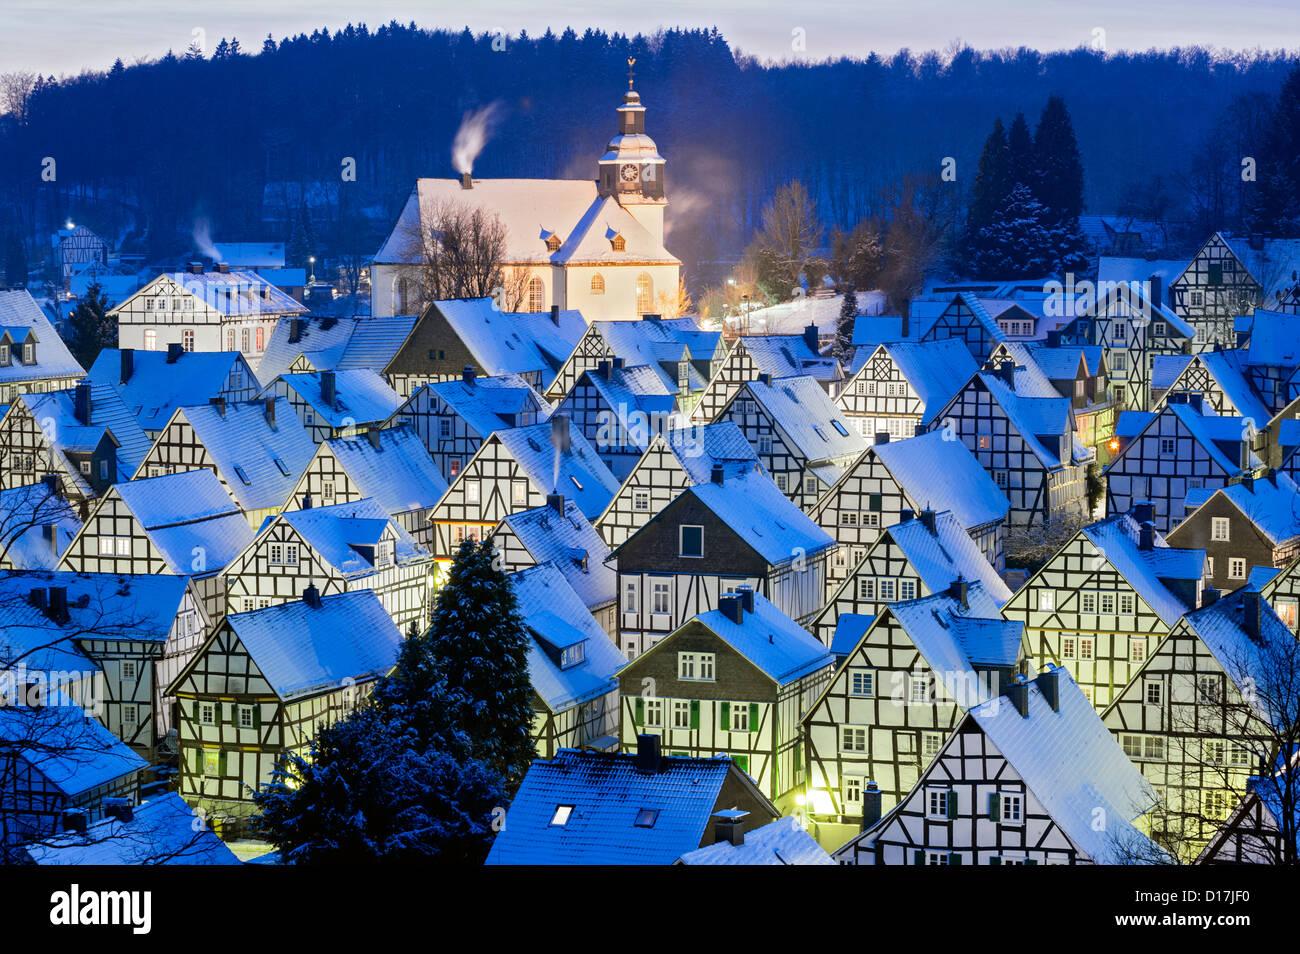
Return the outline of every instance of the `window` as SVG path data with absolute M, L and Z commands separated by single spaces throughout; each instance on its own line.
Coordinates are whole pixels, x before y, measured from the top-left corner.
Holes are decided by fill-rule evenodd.
M 1080 606 L 1081 612 L 1085 614 L 1095 614 L 1097 611 L 1097 595 L 1093 592 L 1081 592 Z
M 932 787 L 926 790 L 926 816 L 933 819 L 947 819 L 955 816 L 955 808 L 956 802 L 955 795 L 949 789 Z
M 750 732 L 750 712 L 748 703 L 738 702 L 731 702 L 730 707 L 730 732 Z
M 1038 609 L 1042 612 L 1053 612 L 1055 607 L 1054 595 L 1054 591 L 1048 590 L 1040 590 L 1038 594 Z
M 224 774 L 222 770 L 223 766 L 223 761 L 221 750 L 209 749 L 205 749 L 202 754 L 203 764 L 203 772 L 204 776 L 219 777 Z
M 1107 615 L 1114 615 L 1115 609 L 1115 593 L 1100 593 L 1100 613 Z
M 447 439 L 451 437 L 452 428 L 450 419 L 442 416 L 439 420 L 439 435 L 440 439 Z
M 645 725 L 648 727 L 655 727 L 662 728 L 664 716 L 664 703 L 662 699 L 656 698 L 648 698 L 644 700 L 645 712 Z
M 1163 705 L 1163 682 L 1157 679 L 1144 679 L 1143 695 L 1145 705 L 1158 706 Z
M 647 273 L 643 273 L 638 276 L 636 283 L 636 314 L 641 315 L 653 312 L 654 308 L 653 282 L 651 276 Z
M 137 674 L 137 665 L 135 661 L 121 661 L 120 675 L 122 680 L 132 680 L 136 678 Z
M 376 546 L 376 566 L 389 566 L 393 564 L 394 560 L 394 541 L 391 539 L 380 539 Z
M 333 481 L 324 481 L 322 485 L 322 499 L 325 501 L 333 501 L 335 494 L 335 487 Z
M 1130 734 L 1121 734 L 1121 745 L 1126 755 L 1133 759 L 1148 761 L 1163 761 L 1165 757 L 1165 740 L 1162 736 Z
M 856 527 L 859 523 L 859 515 L 857 511 L 846 511 L 840 512 L 840 526 Z
M 157 333 L 156 329 L 149 328 L 144 330 L 144 350 L 157 350 Z
M 635 613 L 639 611 L 639 581 L 635 578 L 624 579 L 622 590 L 623 595 L 622 606 L 623 613 Z
M 1147 649 L 1147 640 L 1144 638 L 1131 637 L 1129 643 L 1129 658 L 1130 662 L 1138 663 L 1142 662 L 1146 659 Z
M 1007 793 L 999 792 L 992 796 L 992 819 L 1006 825 L 1022 825 L 1024 821 L 1024 799 L 1021 793 Z
M 955 853 L 944 851 L 940 851 L 926 850 L 924 853 L 924 861 L 925 865 L 945 865 L 950 866 L 954 864 Z
M 208 702 L 202 702 L 199 706 L 199 724 L 203 726 L 216 726 L 216 707 L 214 703 Z
M 668 614 L 670 610 L 670 582 L 665 580 L 653 580 L 651 595 L 651 612 L 655 614 Z
M 909 675 L 909 702 L 924 704 L 932 701 L 932 683 L 931 674 L 927 673 L 913 674 Z
M 528 298 L 528 311 L 533 312 L 542 312 L 545 308 L 545 288 L 541 279 L 535 276 L 529 280 L 527 288 Z
M 255 329 L 255 350 L 260 353 L 264 350 L 265 336 L 265 330 L 262 326 Z
M 181 338 L 182 349 L 187 352 L 193 352 L 195 343 L 195 334 L 193 329 L 182 329 Z
M 898 596 L 900 601 L 908 601 L 916 598 L 916 581 L 908 579 L 898 580 Z
M 1061 655 L 1063 659 L 1073 659 L 1077 658 L 1077 637 L 1063 637 L 1062 642 Z
M 593 295 L 603 295 L 605 292 L 605 282 L 603 276 L 598 273 L 592 276 L 590 284 L 590 293 Z
M 1230 522 L 1228 517 L 1212 517 L 1211 537 L 1212 541 L 1219 542 L 1226 542 L 1230 541 Z
M 678 678 L 685 681 L 714 681 L 715 661 L 715 653 L 678 652 Z
M 512 505 L 519 506 L 523 506 L 527 504 L 529 483 L 525 480 L 513 480 L 511 484 L 511 491 Z
M 1119 611 L 1120 615 L 1132 615 L 1135 610 L 1135 600 L 1133 594 L 1127 593 L 1121 593 L 1119 596 Z
M 449 461 L 449 475 L 453 479 L 460 474 L 462 466 L 462 460 L 459 458 L 451 458 Z
M 922 754 L 928 761 L 936 758 L 942 749 L 945 739 L 943 732 L 922 732 Z
M 1213 790 L 1204 792 L 1204 816 L 1209 819 L 1221 820 L 1227 817 L 1230 804 L 1230 794 L 1224 791 Z
M 645 513 L 650 511 L 650 492 L 647 490 L 633 490 L 633 508 L 634 512 Z
M 861 600 L 875 600 L 875 579 L 871 577 L 860 577 L 858 580 L 858 598 Z
M 1221 739 L 1205 739 L 1203 742 L 1202 761 L 1207 764 L 1214 765 L 1221 765 L 1225 762 L 1226 754 L 1226 741 Z
M 868 728 L 859 726 L 841 726 L 840 735 L 840 751 L 866 753 L 867 749 Z
M 465 499 L 466 503 L 476 505 L 480 503 L 480 491 L 481 493 L 480 481 L 476 480 L 467 480 L 465 483 Z
M 995 484 L 1001 488 L 1005 488 L 1009 486 L 1009 475 L 1008 471 L 1002 470 L 994 471 L 994 476 Z
M 285 545 L 285 554 L 284 559 L 285 565 L 292 566 L 298 565 L 299 559 L 299 546 L 295 543 L 290 543 Z
M 254 709 L 253 705 L 239 705 L 237 711 L 238 727 L 242 729 L 250 729 L 255 728 Z
M 814 476 L 805 476 L 803 484 L 805 494 L 816 494 L 818 490 L 818 479 Z
M 846 804 L 857 805 L 861 803 L 863 787 L 863 779 L 859 776 L 846 776 L 844 780 L 844 800 Z
M 138 706 L 135 704 L 124 704 L 122 711 L 122 721 L 124 726 L 130 726 L 135 727 L 138 723 Z
M 895 581 L 891 579 L 879 579 L 879 596 L 882 601 L 891 602 L 895 600 Z
M 1219 674 L 1207 673 L 1197 675 L 1197 689 L 1198 701 L 1203 704 L 1219 704 L 1223 698 L 1223 689 L 1222 678 Z
M 1244 558 L 1236 557 L 1231 557 L 1228 562 L 1229 564 L 1229 578 L 1235 580 L 1241 580 L 1246 578 L 1246 562 Z
M 848 686 L 850 695 L 858 697 L 875 697 L 875 670 L 862 668 L 850 668 L 848 675 Z
M 772 453 L 772 440 L 771 436 L 765 435 L 761 435 L 758 439 L 758 454 L 764 456 L 770 456 Z
M 679 529 L 679 556 L 686 558 L 703 558 L 703 527 L 695 525 L 682 525 Z
M 571 805 L 557 805 L 550 824 L 554 826 L 565 826 L 570 817 L 575 806 Z
M 642 828 L 652 828 L 656 821 L 659 813 L 659 809 L 652 809 L 642 808 L 637 811 L 634 822 L 634 826 Z
M 1094 637 L 1079 637 L 1079 649 L 1078 658 L 1082 661 L 1091 661 L 1094 657 Z
M 776 474 L 774 478 L 777 487 L 780 492 L 785 493 L 787 492 L 787 476 L 784 474 Z
M 690 702 L 683 700 L 673 700 L 672 705 L 673 729 L 691 729 L 691 711 Z

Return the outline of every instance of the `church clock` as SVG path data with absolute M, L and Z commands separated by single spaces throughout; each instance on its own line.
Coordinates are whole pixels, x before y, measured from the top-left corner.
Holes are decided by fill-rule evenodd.
M 639 170 L 636 164 L 628 163 L 621 166 L 620 174 L 621 178 L 624 182 L 631 183 L 638 181 L 639 177 Z

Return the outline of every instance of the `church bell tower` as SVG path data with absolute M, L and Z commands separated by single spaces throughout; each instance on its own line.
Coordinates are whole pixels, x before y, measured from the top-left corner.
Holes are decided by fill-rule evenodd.
M 664 176 L 665 161 L 654 142 L 645 132 L 645 109 L 634 87 L 633 67 L 636 59 L 628 58 L 628 89 L 618 110 L 618 132 L 608 143 L 605 154 L 599 160 L 598 190 L 601 197 L 612 196 L 644 227 L 662 244 L 666 198 Z

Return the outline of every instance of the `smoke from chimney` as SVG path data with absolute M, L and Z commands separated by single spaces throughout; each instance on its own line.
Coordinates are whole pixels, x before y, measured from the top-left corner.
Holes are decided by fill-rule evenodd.
M 215 261 L 219 261 L 221 257 L 210 237 L 210 222 L 205 218 L 200 218 L 195 221 L 192 233 L 195 249 L 203 255 Z
M 495 101 L 474 112 L 465 114 L 453 140 L 452 149 L 452 163 L 456 171 L 462 175 L 468 175 L 472 173 L 473 164 L 491 137 L 497 123 L 500 104 Z

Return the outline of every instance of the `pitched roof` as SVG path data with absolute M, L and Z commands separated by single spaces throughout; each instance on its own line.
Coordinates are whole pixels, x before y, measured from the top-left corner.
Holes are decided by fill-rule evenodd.
M 752 470 L 736 476 L 726 476 L 722 484 L 703 482 L 688 488 L 683 492 L 693 495 L 771 565 L 778 565 L 789 562 L 801 553 L 807 555 L 818 552 L 834 545 L 834 539 L 777 489 L 771 478 L 762 470 Z
M 811 348 L 803 335 L 766 335 L 762 336 L 745 336 L 738 339 L 761 373 L 769 374 L 773 379 L 805 376 L 820 381 L 834 380 L 840 373 L 838 362 L 835 358 L 821 355 L 819 351 Z
M 701 844 L 729 773 L 744 778 L 725 755 L 712 758 L 662 757 L 658 771 L 639 771 L 634 756 L 562 749 L 553 760 L 534 760 L 510 807 L 511 823 L 498 833 L 487 858 L 487 864 L 670 864 Z M 554 823 L 558 806 L 572 806 L 564 824 Z M 650 825 L 636 824 L 642 812 L 655 813 Z
M 882 345 L 924 404 L 923 420 L 928 421 L 959 391 L 962 385 L 978 368 L 963 342 L 956 339 L 945 339 L 940 341 L 922 342 L 896 342 Z
M 233 369 L 243 365 L 248 375 L 247 386 L 255 387 L 257 382 L 238 352 L 183 352 L 171 362 L 166 351 L 133 350 L 131 354 L 132 370 L 128 380 L 122 381 L 122 351 L 118 349 L 103 349 L 90 369 L 89 378 L 93 382 L 114 387 L 143 428 L 148 431 L 161 431 L 177 407 L 206 404 L 209 398 L 220 395 Z
M 387 513 L 396 514 L 435 505 L 447 489 L 448 483 L 437 469 L 419 437 L 408 425 L 380 430 L 373 430 L 362 436 L 332 438 L 323 442 L 322 447 L 327 447 L 362 496 L 373 498 Z
M 548 493 L 557 492 L 572 498 L 587 519 L 595 519 L 602 512 L 619 488 L 619 483 L 578 428 L 569 427 L 569 449 L 557 453 L 551 439 L 553 423 L 546 422 L 533 425 L 499 430 L 494 436 L 507 450 L 538 488 Z
M 502 524 L 510 529 L 538 564 L 549 563 L 559 571 L 581 598 L 585 607 L 593 609 L 611 602 L 616 598 L 617 575 L 613 568 L 605 563 L 611 551 L 599 533 L 582 513 L 574 501 L 565 497 L 564 502 L 564 515 L 560 516 L 549 504 L 511 514 L 503 519 Z
M 1210 496 L 1221 496 L 1229 500 L 1276 547 L 1300 537 L 1300 488 L 1293 479 L 1284 472 L 1273 471 L 1268 478 L 1255 478 L 1248 484 L 1244 482 L 1226 484 Z
M 1131 823 L 1156 804 L 1155 791 L 1125 754 L 1067 670 L 1056 668 L 1058 705 L 1055 711 L 1042 694 L 1043 675 L 1028 684 L 1028 715 L 1024 717 L 1006 697 L 997 697 L 973 708 L 969 714 L 1072 842 L 1100 865 L 1155 858 L 1159 851 Z M 1098 817 L 1105 822 L 1100 831 L 1096 825 Z
M 0 739 L 6 740 L 11 751 L 16 748 L 20 758 L 38 772 L 64 796 L 75 796 L 144 769 L 148 764 L 79 706 L 57 691 L 51 691 L 47 704 L 37 707 L 0 705 Z
M 656 428 L 668 425 L 677 405 L 676 390 L 670 391 L 665 387 L 655 369 L 647 365 L 608 368 L 608 374 L 602 374 L 599 369 L 583 371 L 578 383 L 585 381 L 600 395 L 606 406 L 620 421 L 627 430 L 627 440 L 634 443 L 640 437 L 640 450 L 644 451 Z M 572 392 L 557 404 L 557 411 L 565 411 L 573 405 Z
M 512 574 L 511 579 L 523 618 L 534 637 L 528 652 L 529 677 L 534 689 L 552 711 L 556 712 L 618 690 L 617 673 L 626 660 L 589 611 L 588 605 L 553 564 L 545 563 Z M 585 641 L 584 656 L 581 662 L 566 668 L 561 667 L 558 656 L 562 650 Z
M 1154 533 L 1152 550 L 1142 550 L 1140 544 L 1140 525 L 1130 514 L 1120 513 L 1083 527 L 1081 531 L 1086 537 L 1167 626 L 1172 626 L 1191 608 L 1168 587 L 1166 581 L 1200 581 L 1204 576 L 1205 554 L 1204 549 L 1186 549 L 1171 547 L 1159 533 Z
M 148 293 L 159 279 L 168 279 L 224 316 L 268 315 L 295 315 L 306 313 L 308 309 L 253 270 L 231 268 L 224 272 L 205 269 L 200 275 L 187 271 L 165 272 L 155 277 L 140 291 Z M 127 302 L 123 302 L 113 310 L 119 311 Z
M 936 511 L 951 511 L 961 525 L 968 530 L 1005 518 L 1010 505 L 1006 496 L 963 442 L 946 439 L 942 431 L 930 431 L 907 439 L 877 444 L 863 453 L 877 456 L 911 500 Z M 847 473 L 852 474 L 855 467 L 850 467 Z
M 0 532 L 4 539 L 0 556 L 16 570 L 52 570 L 82 525 L 77 512 L 65 499 L 53 495 L 43 482 L 0 490 Z
M 24 394 L 17 397 L 14 403 L 22 403 L 35 420 L 40 422 L 50 447 L 64 458 L 67 477 L 73 481 L 84 496 L 92 496 L 90 486 L 77 467 L 65 456 L 68 451 L 89 452 L 99 445 L 107 432 L 116 443 L 117 473 L 119 479 L 135 472 L 150 448 L 151 442 L 132 413 L 128 409 L 115 389 L 109 385 L 90 383 L 89 387 L 90 401 L 90 419 L 87 425 L 76 418 L 76 388 L 38 394 Z
M 1024 386 L 1032 377 L 1019 367 L 1015 373 L 1015 388 L 1009 388 L 997 372 L 980 372 L 978 377 L 1003 410 L 1021 438 L 1044 466 L 1051 468 L 1085 460 L 1092 456 L 1091 452 L 1081 444 L 1075 432 L 1070 400 L 1059 395 L 1053 388 L 1049 395 L 1038 388 L 1028 388 Z M 1047 442 L 1056 437 L 1062 438 L 1069 449 L 1068 453 Z
M 1295 283 L 1294 275 L 1300 268 L 1300 239 L 1282 238 L 1265 238 L 1259 242 L 1259 247 L 1253 247 L 1250 238 L 1217 233 L 1246 267 L 1252 277 L 1263 286 L 1263 306 L 1270 307 L 1277 303 L 1278 294 L 1291 288 Z
M 488 374 L 542 372 L 544 388 L 566 361 L 587 328 L 586 321 L 578 310 L 560 310 L 557 325 L 550 312 L 501 312 L 492 298 L 437 300 L 428 309 L 440 313 L 472 354 L 480 367 Z
M 807 376 L 773 379 L 769 385 L 759 381 L 748 381 L 737 394 L 747 391 L 767 412 L 792 446 L 809 461 L 818 462 L 854 456 L 866 448 L 866 441 L 837 408 L 817 381 Z
M 753 593 L 753 611 L 742 610 L 742 621 L 736 624 L 721 608 L 699 614 L 683 626 L 690 626 L 694 621 L 705 626 L 771 679 L 779 686 L 784 686 L 833 664 L 833 657 L 827 647 L 759 593 Z
M 1236 409 L 1238 416 L 1250 418 L 1255 421 L 1257 427 L 1262 427 L 1271 419 L 1272 413 L 1260 398 L 1249 380 L 1243 352 L 1233 350 L 1211 351 L 1201 352 L 1197 357 Z
M 375 679 L 393 669 L 402 635 L 372 590 L 360 590 L 321 597 L 320 607 L 311 607 L 303 599 L 227 616 L 226 621 L 278 696 L 285 700 L 338 689 L 347 678 L 359 682 Z
M 429 555 L 391 515 L 372 498 L 364 498 L 352 502 L 284 512 L 264 523 L 258 536 L 264 535 L 277 520 L 290 525 L 324 561 L 346 577 L 369 575 L 377 569 L 375 547 L 380 540 L 387 537 L 390 526 L 395 536 L 393 559 L 399 565 L 422 559 Z
M 175 574 L 202 576 L 218 573 L 253 540 L 253 533 L 244 514 L 232 500 L 212 470 L 201 469 L 149 478 L 139 478 L 114 485 L 111 492 L 117 494 Z M 204 553 L 206 570 L 196 573 L 194 566 L 196 548 Z
M 720 841 L 684 854 L 678 861 L 685 865 L 835 865 L 828 853 L 800 826 L 797 818 L 785 817 L 745 833 L 743 845 L 737 846 L 728 841 Z
M 362 317 L 332 318 L 329 327 L 325 327 L 325 319 L 302 316 L 298 324 L 298 340 L 290 341 L 294 328 L 291 321 L 277 322 L 256 369 L 259 381 L 266 385 L 288 369 L 300 355 L 310 354 L 314 368 L 321 369 L 320 361 L 325 363 L 325 369 L 332 369 L 359 323 L 370 321 L 384 322 L 394 321 L 396 327 L 409 333 L 411 325 L 410 319 L 370 318 Z
M 332 406 L 326 404 L 323 397 L 321 372 L 284 373 L 278 378 L 312 408 L 320 421 L 325 421 L 331 428 L 344 428 L 362 424 L 386 421 L 403 403 L 402 399 L 379 373 L 368 369 L 356 368 L 348 370 L 331 372 L 335 375 L 335 400 Z
M 203 823 L 193 810 L 176 793 L 163 793 L 133 807 L 130 822 L 109 817 L 89 826 L 85 834 L 67 832 L 28 846 L 25 851 L 36 865 L 235 865 L 241 862 L 221 839 Z
M 536 411 L 539 421 L 548 419 L 552 408 L 521 376 L 512 373 L 474 378 L 472 383 L 456 380 L 428 384 L 423 386 L 455 412 L 483 440 L 497 430 L 517 426 L 519 415 L 529 411 Z
M 35 365 L 24 365 L 21 360 L 21 348 L 6 366 L 0 367 L 0 384 L 42 378 L 78 377 L 86 373 L 68 349 L 43 311 L 26 289 L 0 290 L 0 336 L 7 332 L 15 346 L 35 337 Z
M 756 468 L 759 464 L 756 452 L 737 425 L 730 421 L 723 421 L 710 424 L 670 429 L 660 437 L 686 472 L 691 483 L 700 484 L 710 481 L 714 465 L 722 465 L 726 476 L 734 476 Z
M 1247 364 L 1281 367 L 1294 367 L 1300 364 L 1300 314 L 1286 313 L 1256 307 L 1250 319 L 1250 332 L 1245 359 Z
M 983 584 L 985 592 L 1000 606 L 1011 600 L 1011 592 L 962 524 L 950 511 L 933 513 L 934 531 L 927 527 L 924 513 L 886 528 L 884 532 L 894 541 L 931 592 L 942 592 L 958 577 Z

